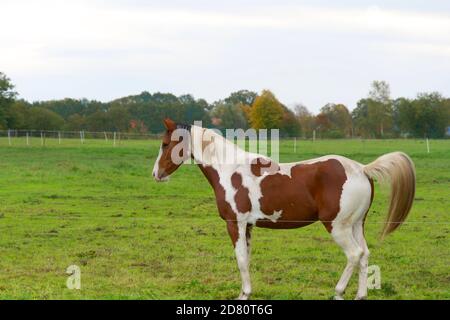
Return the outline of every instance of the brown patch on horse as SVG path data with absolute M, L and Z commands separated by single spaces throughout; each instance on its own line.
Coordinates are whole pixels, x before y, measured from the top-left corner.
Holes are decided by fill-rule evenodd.
M 227 230 L 232 242 L 234 248 L 239 237 L 239 233 L 237 223 L 236 221 L 227 221 Z
M 249 196 L 249 192 L 248 188 L 244 187 L 242 183 L 242 176 L 241 174 L 236 172 L 231 177 L 231 181 L 232 185 L 237 191 L 234 197 L 237 209 L 240 213 L 246 213 L 250 211 L 252 207 L 251 202 Z
M 260 157 L 253 160 L 252 159 L 251 167 L 251 171 L 253 175 L 258 177 L 263 175 L 266 173 L 272 174 L 278 171 L 279 171 L 279 165 L 269 160 Z
M 261 211 L 267 215 L 271 215 L 278 211 L 281 211 L 281 217 L 275 222 L 268 220 L 261 220 L 256 222 L 256 226 L 270 228 L 298 228 L 320 220 L 325 226 L 330 233 L 332 228 L 331 223 L 334 220 L 340 209 L 340 199 L 343 185 L 347 179 L 344 168 L 338 160 L 334 159 L 308 164 L 300 164 L 296 165 L 291 168 L 291 177 L 278 173 L 273 174 L 266 177 L 262 180 L 260 185 L 262 196 L 260 199 Z
M 239 237 L 239 232 L 238 228 L 237 223 L 236 221 L 227 221 L 227 230 L 232 242 L 234 248 Z M 246 229 L 246 241 L 248 246 L 250 245 L 252 226 L 253 225 L 247 224 Z
M 160 172 L 158 174 L 162 177 L 167 176 L 174 172 L 183 162 L 178 163 L 174 163 L 172 159 L 172 154 L 173 150 L 178 144 L 183 142 L 183 137 L 180 137 L 178 141 L 171 140 L 171 138 L 173 131 L 166 131 L 163 137 L 161 147 L 162 153 L 158 164 Z M 180 159 L 184 158 L 183 147 L 179 151 L 178 155 Z
M 236 221 L 236 215 L 233 211 L 230 205 L 226 200 L 225 195 L 225 190 L 221 184 L 220 185 L 220 180 L 218 172 L 214 168 L 210 166 L 206 166 L 199 164 L 198 166 L 205 176 L 212 187 L 214 191 L 217 205 L 219 213 L 222 218 L 227 221 Z

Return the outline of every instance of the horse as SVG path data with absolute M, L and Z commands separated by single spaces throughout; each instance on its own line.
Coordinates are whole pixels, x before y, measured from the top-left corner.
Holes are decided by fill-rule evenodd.
M 156 182 L 167 181 L 170 175 L 185 162 L 193 159 L 214 190 L 218 210 L 221 217 L 226 223 L 227 230 L 233 244 L 242 285 L 238 299 L 245 300 L 249 298 L 252 292 L 249 269 L 250 257 L 251 233 L 253 226 L 265 228 L 280 229 L 298 228 L 320 221 L 334 240 L 342 249 L 347 259 L 347 263 L 335 289 L 335 299 L 342 300 L 347 286 L 355 268 L 359 268 L 358 290 L 355 299 L 366 299 L 369 251 L 364 234 L 364 223 L 374 197 L 374 181 L 390 183 L 390 202 L 382 233 L 382 238 L 394 231 L 404 222 L 412 206 L 415 193 L 415 167 L 409 156 L 401 152 L 394 152 L 382 155 L 374 161 L 365 165 L 340 155 L 328 155 L 309 160 L 291 163 L 277 163 L 266 156 L 247 152 L 212 130 L 196 126 L 178 124 L 170 119 L 164 119 L 165 131 L 152 174 Z M 233 154 L 234 161 L 223 161 L 227 154 Z M 185 134 L 179 134 L 179 130 L 184 130 Z

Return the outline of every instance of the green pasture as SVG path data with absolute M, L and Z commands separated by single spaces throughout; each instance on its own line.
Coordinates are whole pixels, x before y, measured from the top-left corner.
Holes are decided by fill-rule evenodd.
M 33 137 L 27 146 L 25 138 L 13 138 L 10 146 L 7 138 L 0 138 L 0 299 L 234 299 L 240 292 L 240 279 L 231 242 L 228 237 L 224 223 L 218 215 L 212 190 L 196 165 L 185 165 L 176 172 L 168 183 L 155 183 L 150 176 L 159 146 L 158 140 L 121 140 L 114 148 L 112 141 L 86 139 L 82 145 L 79 139 L 47 139 L 43 147 L 39 138 Z M 297 141 L 294 153 L 294 140 L 281 141 L 280 158 L 284 163 L 331 154 L 340 154 L 366 164 L 386 152 L 401 150 L 409 154 L 417 167 L 417 191 L 414 206 L 406 224 L 381 243 L 378 236 L 387 206 L 388 191 L 377 186 L 373 205 L 366 222 L 366 234 L 371 252 L 370 265 L 378 265 L 381 270 L 381 289 L 369 290 L 369 299 L 450 299 L 450 140 L 430 141 L 430 154 L 424 140 L 349 140 Z M 253 229 L 251 270 L 253 285 L 253 299 L 330 299 L 346 262 L 345 256 L 319 223 L 301 229 L 285 230 Z M 81 290 L 71 290 L 66 287 L 66 268 L 75 264 L 81 268 Z M 346 298 L 353 298 L 356 291 L 357 277 L 353 276 Z

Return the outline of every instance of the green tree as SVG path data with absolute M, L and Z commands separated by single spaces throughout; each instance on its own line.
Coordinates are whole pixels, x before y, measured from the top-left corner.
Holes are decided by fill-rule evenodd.
M 301 132 L 304 138 L 307 138 L 312 137 L 312 133 L 315 128 L 315 121 L 314 116 L 307 108 L 307 107 L 301 104 L 299 104 L 295 106 L 294 111 L 295 109 L 295 114 L 300 124 Z
M 368 115 L 371 121 L 376 127 L 376 131 L 375 136 L 380 137 L 384 137 L 385 133 L 386 132 L 392 129 L 393 119 L 393 115 L 392 102 L 390 98 L 390 88 L 388 83 L 384 81 L 373 81 L 371 85 L 371 89 L 369 92 L 369 99 L 371 100 L 368 106 Z
M 64 130 L 71 131 L 78 131 L 87 129 L 86 121 L 86 117 L 81 115 L 77 113 L 76 113 L 69 116 L 64 126 Z
M 215 105 L 211 111 L 210 115 L 215 126 L 221 129 L 226 129 L 237 128 L 248 129 L 249 125 L 243 108 L 240 103 L 234 104 L 230 102 L 220 101 L 215 104 Z
M 251 106 L 256 98 L 257 97 L 257 93 L 252 91 L 246 90 L 239 90 L 239 91 L 231 93 L 229 97 L 228 97 L 223 100 L 227 103 L 236 104 L 240 104 L 248 106 Z
M 357 106 L 352 112 L 352 119 L 354 130 L 354 132 L 356 135 L 368 138 L 373 138 L 376 136 L 377 128 L 377 124 L 369 116 L 369 110 L 371 105 L 375 102 L 370 99 L 361 99 L 357 102 Z
M 375 138 L 382 138 L 393 133 L 394 114 L 392 105 L 392 101 L 390 98 L 390 92 L 389 85 L 383 81 L 374 81 L 371 85 L 371 89 L 368 98 L 362 99 L 357 102 L 357 106 L 352 113 L 353 124 L 356 134 L 361 136 Z
M 418 94 L 417 98 L 412 100 L 401 98 L 397 99 L 394 103 L 394 107 L 396 123 L 400 132 L 405 135 L 423 138 L 423 137 L 438 138 L 444 137 L 446 128 L 450 123 L 450 104 L 449 99 L 445 99 L 441 94 L 435 92 L 431 93 L 424 93 Z
M 124 106 L 118 105 L 114 105 L 107 111 L 107 115 L 109 120 L 109 128 L 113 131 L 127 131 L 131 118 L 131 117 L 128 111 Z
M 104 111 L 98 111 L 86 117 L 86 126 L 89 131 L 97 132 L 106 131 L 111 131 L 112 129 L 110 118 L 108 113 Z
M 64 119 L 56 113 L 50 110 L 44 108 L 38 107 L 32 107 L 29 111 L 29 117 L 27 121 L 28 122 L 27 127 L 31 129 L 42 130 L 60 130 L 64 123 Z
M 412 101 L 408 99 L 402 97 L 394 100 L 393 103 L 394 130 L 399 134 L 406 136 L 413 136 L 414 134 L 415 113 L 413 108 Z
M 281 136 L 288 137 L 296 137 L 300 135 L 301 133 L 301 128 L 300 123 L 298 119 L 295 115 L 294 112 L 287 108 L 288 107 L 283 106 L 283 115 L 280 127 L 280 130 Z
M 15 98 L 17 94 L 14 90 L 14 86 L 11 81 L 4 73 L 0 72 L 0 129 L 5 129 L 9 127 L 7 118 L 9 109 L 13 103 Z
M 273 93 L 268 90 L 263 90 L 261 94 L 255 100 L 251 108 L 250 115 L 250 122 L 252 127 L 256 129 L 266 129 L 279 128 L 282 122 L 284 111 L 282 104 L 277 100 Z
M 373 100 L 384 104 L 388 104 L 391 103 L 390 94 L 390 88 L 389 84 L 385 81 L 378 81 L 376 80 L 371 83 L 371 88 L 369 92 L 369 98 Z
M 327 119 L 327 125 L 328 135 L 331 137 L 350 137 L 352 134 L 352 118 L 346 106 L 342 104 L 336 104 L 330 103 L 321 108 L 321 114 L 325 115 Z
M 28 124 L 27 120 L 29 117 L 29 112 L 31 105 L 24 100 L 15 100 L 6 112 L 6 117 L 9 128 L 20 129 L 31 129 L 33 128 L 28 128 Z

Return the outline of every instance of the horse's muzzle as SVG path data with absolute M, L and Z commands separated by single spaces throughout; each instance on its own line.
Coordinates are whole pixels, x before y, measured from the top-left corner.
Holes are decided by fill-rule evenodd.
M 158 170 L 158 172 L 153 172 L 152 174 L 154 178 L 157 182 L 165 182 L 169 180 L 169 175 L 166 174 L 165 171 Z

